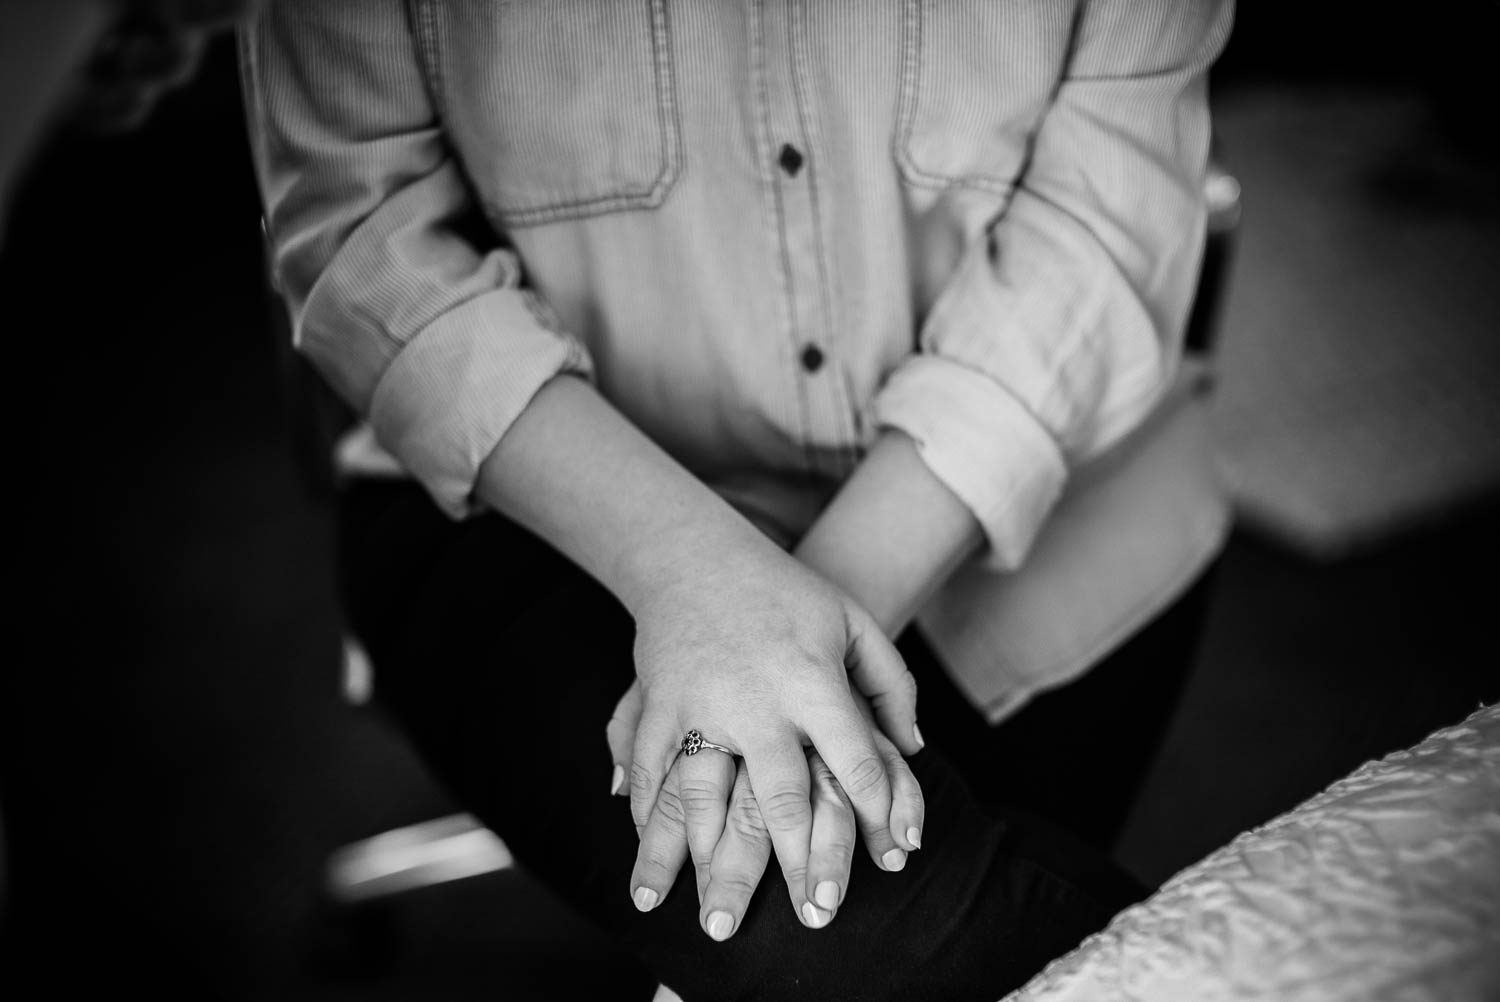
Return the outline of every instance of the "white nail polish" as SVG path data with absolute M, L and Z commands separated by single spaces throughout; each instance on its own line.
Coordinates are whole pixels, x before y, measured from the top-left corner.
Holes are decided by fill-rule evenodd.
M 838 907 L 840 894 L 839 885 L 833 881 L 822 881 L 815 887 L 814 898 L 820 908 L 831 912 Z
M 622 766 L 615 764 L 613 771 L 610 792 L 612 796 L 617 794 L 621 788 L 624 781 L 624 771 Z
M 925 746 L 925 742 L 919 728 L 914 721 L 913 730 L 913 737 L 919 749 L 924 748 Z
M 801 911 L 804 919 L 807 925 L 813 928 L 820 928 L 826 923 L 827 919 L 811 902 L 804 902 Z
M 906 833 L 907 840 L 913 847 L 921 849 L 921 832 L 919 828 L 915 827 L 909 827 Z
M 633 897 L 635 905 L 641 912 L 647 912 L 653 909 L 659 901 L 659 895 L 651 888 L 642 886 L 638 888 Z
M 906 852 L 899 848 L 893 848 L 882 856 L 882 862 L 885 868 L 889 871 L 899 871 L 904 868 L 906 862 L 907 856 Z
M 721 943 L 728 938 L 733 929 L 733 919 L 728 913 L 721 911 L 716 911 L 709 916 L 706 929 L 711 938 Z

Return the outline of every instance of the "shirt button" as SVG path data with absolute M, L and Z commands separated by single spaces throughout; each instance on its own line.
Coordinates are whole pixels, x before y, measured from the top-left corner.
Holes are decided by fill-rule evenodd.
M 809 373 L 815 373 L 821 368 L 825 359 L 824 354 L 816 344 L 808 344 L 801 353 L 800 361 L 805 371 Z
M 804 162 L 804 157 L 796 148 L 789 144 L 784 144 L 781 148 L 777 163 L 789 177 L 795 177 Z

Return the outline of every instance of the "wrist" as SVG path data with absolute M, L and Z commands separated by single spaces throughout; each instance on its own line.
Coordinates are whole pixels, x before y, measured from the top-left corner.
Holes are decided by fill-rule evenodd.
M 475 493 L 490 506 L 542 538 L 607 587 L 634 616 L 661 589 L 703 574 L 732 549 L 759 538 L 759 532 L 729 505 L 634 426 L 587 383 L 573 378 L 557 378 L 542 386 L 480 467 Z
M 890 638 L 897 635 L 960 564 L 982 544 L 982 533 L 972 513 L 928 471 L 911 440 L 901 432 L 887 431 L 793 552 L 800 561 L 840 588 L 862 606 Z
M 697 485 L 699 489 L 681 499 L 681 503 L 659 512 L 654 524 L 621 547 L 611 573 L 617 583 L 613 591 L 634 618 L 664 595 L 703 587 L 713 576 L 731 572 L 744 561 L 739 558 L 756 547 L 775 548 L 749 521 L 705 486 Z

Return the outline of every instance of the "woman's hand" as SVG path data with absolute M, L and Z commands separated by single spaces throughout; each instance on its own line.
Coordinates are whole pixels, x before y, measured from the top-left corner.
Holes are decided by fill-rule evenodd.
M 673 763 L 643 831 L 631 887 L 638 906 L 648 910 L 668 894 L 685 859 L 692 858 L 700 906 L 700 924 L 709 936 L 722 942 L 736 931 L 769 859 L 772 844 L 743 763 L 710 749 L 691 757 L 681 756 Z M 805 886 L 812 888 L 811 901 L 804 903 L 798 913 L 805 925 L 817 929 L 832 920 L 847 890 L 857 828 L 853 806 L 819 754 L 809 749 L 806 760 L 811 782 L 812 838 Z M 890 830 L 907 833 L 905 845 L 916 848 L 925 816 L 921 790 L 898 748 L 877 730 L 874 736 L 894 791 Z M 616 764 L 613 792 L 622 792 L 642 703 L 640 684 L 635 682 L 620 700 L 606 733 Z M 873 719 L 868 702 L 857 693 L 855 698 L 867 720 Z M 702 818 L 689 838 L 688 817 Z M 718 826 L 723 829 L 715 841 L 706 836 Z M 730 790 L 727 806 L 721 793 Z
M 644 706 L 631 757 L 631 803 L 634 820 L 642 831 L 685 732 L 692 728 L 741 757 L 799 916 L 812 890 L 806 885 L 813 824 L 804 745 L 816 747 L 849 798 L 868 849 L 889 869 L 901 865 L 910 846 L 903 828 L 891 834 L 892 788 L 869 725 L 855 704 L 850 684 L 869 698 L 880 725 L 903 752 L 916 752 L 914 681 L 881 629 L 854 600 L 779 548 L 579 379 L 557 378 L 540 388 L 480 466 L 473 496 L 535 533 L 606 585 L 637 622 L 635 660 Z
M 810 775 L 802 746 L 813 745 L 849 800 L 866 847 L 881 868 L 899 870 L 913 844 L 907 829 L 920 829 L 919 791 L 902 779 L 902 802 L 894 832 L 891 765 L 849 685 L 866 695 L 882 728 L 905 747 L 893 756 L 901 769 L 900 751 L 916 752 L 914 683 L 896 651 L 867 614 L 845 594 L 759 536 L 715 555 L 712 561 L 682 556 L 664 565 L 661 586 L 634 609 L 637 622 L 636 665 L 640 682 L 641 712 L 629 760 L 632 814 L 643 835 L 685 731 L 692 728 L 744 758 L 748 781 L 781 865 L 794 908 L 806 925 L 826 923 L 828 910 L 807 909 L 824 875 L 810 867 L 815 831 Z M 722 832 L 733 777 L 711 763 L 724 754 L 710 751 L 684 759 L 680 782 L 685 838 L 696 859 L 709 860 Z

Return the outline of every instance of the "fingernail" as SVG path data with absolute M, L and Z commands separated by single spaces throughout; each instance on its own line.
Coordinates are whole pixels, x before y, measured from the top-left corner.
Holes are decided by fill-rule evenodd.
M 612 796 L 617 794 L 621 788 L 624 780 L 624 771 L 621 765 L 615 764 L 613 771 L 610 792 Z
M 921 832 L 919 828 L 915 827 L 911 827 L 907 829 L 906 836 L 909 843 L 916 848 L 921 849 Z
M 659 900 L 659 896 L 656 891 L 648 887 L 643 886 L 638 888 L 633 897 L 634 902 L 639 911 L 645 912 L 649 911 L 655 907 Z
M 906 863 L 907 855 L 905 851 L 899 848 L 893 848 L 882 856 L 882 862 L 885 868 L 889 871 L 900 871 Z
M 913 728 L 913 737 L 919 749 L 924 748 L 925 746 L 925 742 L 919 728 L 914 721 Z
M 804 902 L 801 911 L 804 919 L 807 925 L 813 928 L 821 928 L 827 921 L 827 917 L 819 909 L 814 906 L 812 902 Z
M 814 898 L 820 907 L 830 912 L 838 908 L 840 892 L 839 885 L 833 881 L 822 881 L 815 888 Z
M 733 918 L 728 913 L 721 911 L 716 911 L 710 914 L 707 923 L 707 931 L 711 938 L 721 943 L 728 938 L 733 929 Z

